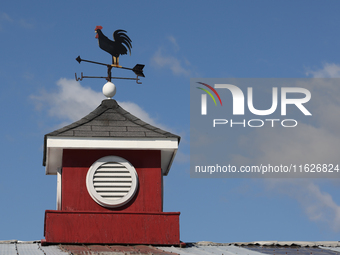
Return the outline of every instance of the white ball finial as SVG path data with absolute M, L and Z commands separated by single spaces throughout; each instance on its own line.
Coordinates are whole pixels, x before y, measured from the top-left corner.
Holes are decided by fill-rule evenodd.
M 110 99 L 116 94 L 116 86 L 111 82 L 107 82 L 103 87 L 102 91 L 105 96 Z

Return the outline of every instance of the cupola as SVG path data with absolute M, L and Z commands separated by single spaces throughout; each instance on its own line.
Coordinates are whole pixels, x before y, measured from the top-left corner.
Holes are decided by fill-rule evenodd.
M 114 99 L 106 99 L 93 111 L 83 118 L 67 126 L 45 135 L 44 140 L 44 155 L 43 164 L 46 168 L 46 175 L 57 175 L 57 209 L 45 211 L 45 243 L 144 244 L 179 245 L 179 212 L 163 212 L 163 177 L 168 174 L 179 144 L 180 137 L 151 125 L 143 121 L 121 108 Z

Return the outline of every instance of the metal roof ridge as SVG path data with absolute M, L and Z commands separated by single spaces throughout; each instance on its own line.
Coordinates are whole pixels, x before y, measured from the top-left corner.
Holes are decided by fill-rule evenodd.
M 248 246 L 252 245 L 267 246 L 290 246 L 309 247 L 316 247 L 320 246 L 327 247 L 340 247 L 340 241 L 265 241 L 243 242 L 221 243 L 219 243 L 208 241 L 200 241 L 195 243 L 191 243 L 192 245 L 197 246 L 228 246 L 232 245 L 239 246 Z
M 243 242 L 222 243 L 207 241 L 200 241 L 198 242 L 188 242 L 186 243 L 187 247 L 198 246 L 229 246 L 233 245 L 238 246 L 247 246 L 251 245 L 270 246 L 290 246 L 311 247 L 316 247 L 320 246 L 327 247 L 340 247 L 340 241 L 265 241 Z M 0 240 L 0 244 L 15 244 L 13 243 L 22 244 L 26 244 L 41 243 L 41 240 L 23 241 L 22 241 L 14 239 L 12 240 Z M 161 247 L 158 245 L 150 245 L 148 246 L 157 247 Z M 77 245 L 81 245 L 83 244 L 79 244 Z
M 16 244 L 14 243 L 19 244 L 26 244 L 41 243 L 41 240 L 26 241 L 22 241 L 14 239 L 12 240 L 0 240 L 0 244 Z

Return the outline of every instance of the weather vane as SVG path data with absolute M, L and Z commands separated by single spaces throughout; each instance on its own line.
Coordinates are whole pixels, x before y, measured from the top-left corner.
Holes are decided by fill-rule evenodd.
M 141 84 L 139 77 L 145 77 L 143 71 L 144 65 L 140 64 L 136 64 L 135 67 L 131 68 L 124 67 L 119 65 L 119 55 L 126 55 L 129 50 L 130 56 L 132 47 L 131 43 L 131 39 L 126 35 L 126 31 L 121 29 L 117 30 L 113 33 L 113 41 L 106 37 L 102 32 L 102 26 L 96 26 L 95 30 L 96 34 L 96 37 L 98 40 L 99 47 L 112 55 L 112 64 L 108 64 L 82 59 L 79 55 L 76 59 L 79 63 L 84 62 L 107 66 L 107 76 L 84 76 L 82 72 L 80 77 L 78 78 L 76 73 L 75 76 L 76 80 L 80 81 L 84 78 L 105 78 L 108 82 L 104 85 L 103 90 L 104 95 L 110 98 L 114 96 L 116 90 L 114 85 L 111 81 L 111 79 L 117 79 L 136 80 L 136 83 Z M 137 76 L 136 78 L 118 77 L 112 77 L 112 68 L 118 68 L 128 70 L 132 70 Z

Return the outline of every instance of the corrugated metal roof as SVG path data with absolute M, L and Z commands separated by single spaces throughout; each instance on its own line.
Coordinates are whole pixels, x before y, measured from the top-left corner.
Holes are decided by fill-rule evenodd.
M 264 254 L 256 251 L 254 251 L 241 247 L 232 245 L 233 246 L 195 246 L 183 248 L 175 247 L 157 247 L 159 248 L 169 252 L 176 253 L 182 255 L 209 255 L 207 254 L 216 255 L 236 255 L 234 254 L 241 255 L 262 255 Z
M 340 255 L 340 242 L 336 241 L 309 242 L 301 241 L 258 241 L 256 242 L 249 242 L 227 243 L 199 242 L 194 244 L 195 246 L 199 246 L 201 249 L 206 246 L 210 247 L 242 247 L 249 251 L 259 252 L 256 254 L 274 254 L 278 255 L 283 254 L 299 254 L 312 255 L 310 254 L 319 255 Z M 245 255 L 246 254 L 251 254 L 246 251 Z M 238 252 L 234 254 L 239 254 Z
M 262 253 L 260 254 L 266 254 L 287 255 L 294 254 L 311 255 L 338 255 L 339 253 L 334 251 L 318 248 L 320 247 L 309 247 L 289 246 L 247 246 L 247 248 L 253 251 L 257 251 Z
M 41 247 L 40 243 L 36 242 L 17 242 L 13 241 L 8 243 L 0 243 L 0 254 L 3 255 L 69 255 L 69 253 L 65 252 L 64 252 L 57 246 L 51 246 Z
M 40 248 L 40 244 L 36 243 L 27 243 L 29 244 L 21 243 L 22 244 L 18 243 L 20 244 L 16 244 L 17 252 L 17 254 L 31 255 L 35 255 L 39 254 L 43 255 L 44 253 Z
M 328 250 L 336 251 L 340 253 L 340 247 L 320 247 L 320 248 Z
M 340 247 L 340 242 L 338 241 L 322 241 L 318 242 L 302 241 L 257 241 L 253 242 L 238 242 L 226 244 L 222 244 L 210 242 L 200 242 L 196 244 L 201 245 L 228 245 L 247 246 L 251 246 L 255 245 L 260 246 L 289 246 L 310 247 L 317 247 L 321 246 L 330 247 Z M 208 244 L 203 244 L 206 243 Z
M 44 246 L 40 248 L 44 251 L 44 254 L 47 255 L 69 255 L 69 253 L 67 252 L 62 251 L 60 248 L 61 247 L 57 245 L 53 245 L 51 246 Z
M 138 245 L 131 246 L 115 245 L 59 245 L 41 246 L 40 241 L 26 242 L 21 242 L 14 239 L 9 241 L 0 241 L 0 255 L 7 255 L 81 255 L 149 255 L 153 254 L 158 255 L 234 255 L 253 255 L 274 254 L 278 255 L 282 254 L 323 255 L 340 255 L 340 242 L 282 242 L 272 241 L 260 242 L 238 243 L 218 243 L 208 242 L 188 243 L 185 248 L 173 247 Z
M 128 254 L 139 255 L 148 255 L 152 254 L 159 255 L 176 255 L 176 253 L 171 253 L 155 247 L 144 245 L 125 246 L 121 245 L 60 245 L 59 248 L 72 254 L 77 254 L 81 255 L 90 254 L 99 254 L 112 255 L 110 254 L 119 255 L 124 255 Z
M 0 254 L 5 255 L 13 255 L 11 254 L 15 255 L 17 254 L 16 249 L 16 247 L 14 245 L 10 244 L 0 244 Z

